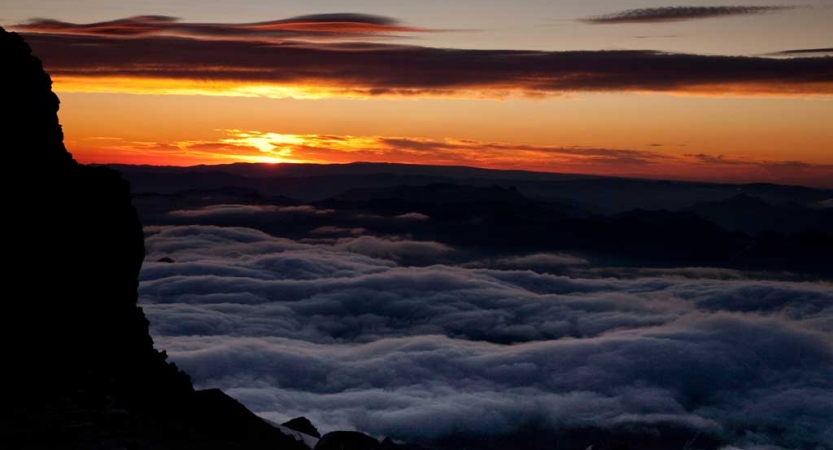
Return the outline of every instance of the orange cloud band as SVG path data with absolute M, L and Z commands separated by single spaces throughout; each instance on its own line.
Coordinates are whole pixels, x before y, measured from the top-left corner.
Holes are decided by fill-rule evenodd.
M 136 164 L 177 165 L 220 164 L 238 162 L 283 163 L 326 163 L 381 162 L 439 165 L 462 165 L 495 169 L 510 169 L 552 172 L 730 182 L 769 182 L 833 188 L 833 165 L 810 164 L 797 161 L 782 161 L 697 154 L 683 155 L 637 150 L 548 146 L 489 142 L 470 140 L 371 136 L 299 135 L 252 131 L 227 130 L 224 137 L 214 141 L 154 142 L 128 142 L 117 139 L 71 142 L 81 162 L 105 162 Z

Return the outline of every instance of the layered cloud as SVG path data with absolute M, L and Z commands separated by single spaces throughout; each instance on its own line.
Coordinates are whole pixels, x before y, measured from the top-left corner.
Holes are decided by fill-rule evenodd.
M 539 253 L 541 254 L 535 254 L 520 256 L 497 258 L 468 264 L 467 267 L 482 267 L 507 270 L 530 270 L 548 272 L 561 269 L 566 266 L 579 266 L 588 264 L 588 260 L 567 254 Z
M 174 210 L 168 213 L 172 217 L 190 219 L 247 216 L 262 214 L 302 214 L 325 215 L 330 214 L 334 211 L 326 209 L 318 209 L 307 205 L 295 206 L 253 205 L 237 204 L 219 204 L 193 209 Z
M 582 22 L 590 24 L 620 24 L 643 23 L 673 22 L 734 16 L 753 15 L 780 12 L 797 8 L 794 6 L 676 6 L 672 7 L 662 7 L 633 9 L 582 19 Z
M 457 139 L 434 139 L 410 137 L 322 135 L 302 135 L 236 130 L 226 130 L 226 137 L 213 141 L 194 141 L 151 143 L 111 140 L 95 143 L 101 156 L 111 162 L 193 165 L 209 162 L 326 163 L 381 162 L 444 165 L 460 165 L 500 169 L 518 169 L 555 172 L 702 180 L 732 182 L 769 182 L 826 187 L 833 187 L 833 166 L 795 161 L 782 161 L 725 155 L 679 154 L 656 149 L 642 150 L 554 146 Z M 74 148 L 84 148 L 86 154 L 97 153 L 85 148 L 89 143 L 80 142 Z M 190 214 L 211 214 L 205 211 Z
M 236 24 L 232 23 L 192 23 L 182 22 L 177 18 L 165 16 L 138 16 L 110 21 L 85 24 L 78 24 L 46 19 L 38 19 L 16 26 L 18 30 L 29 33 L 39 33 L 75 36 L 91 36 L 115 38 L 133 38 L 153 36 L 172 36 L 208 40 L 249 40 L 279 43 L 291 40 L 322 40 L 367 39 L 377 37 L 389 37 L 398 33 L 411 33 L 426 32 L 430 30 L 405 26 L 391 18 L 373 15 L 349 13 L 322 14 L 299 16 L 287 19 L 253 23 Z
M 285 97 L 365 96 L 500 98 L 511 96 L 551 96 L 571 92 L 659 92 L 711 94 L 830 94 L 833 89 L 833 61 L 825 58 L 793 58 L 737 57 L 663 53 L 654 51 L 581 51 L 559 52 L 516 50 L 477 50 L 419 47 L 366 41 L 341 42 L 350 29 L 360 38 L 369 30 L 410 31 L 387 19 L 348 15 L 338 27 L 316 15 L 313 19 L 298 18 L 259 24 L 186 24 L 166 18 L 134 18 L 102 24 L 78 25 L 49 21 L 38 21 L 18 26 L 42 60 L 62 91 L 155 93 Z M 333 42 L 319 42 L 318 35 L 339 37 Z M 285 40 L 284 34 L 300 33 L 295 39 Z M 279 41 L 263 42 L 266 36 Z
M 694 439 L 697 448 L 829 448 L 833 432 L 828 420 L 833 411 L 833 290 L 829 284 L 763 281 L 709 269 L 693 269 L 682 276 L 670 271 L 637 273 L 633 278 L 566 277 L 515 269 L 557 263 L 584 265 L 582 260 L 566 255 L 536 255 L 507 259 L 489 269 L 444 265 L 408 267 L 397 261 L 418 242 L 406 245 L 367 236 L 331 245 L 310 245 L 272 237 L 250 229 L 205 227 L 155 228 L 147 229 L 148 262 L 170 256 L 174 264 L 146 263 L 141 276 L 140 296 L 157 342 L 203 386 L 221 387 L 263 415 L 277 421 L 304 414 L 323 429 L 352 428 L 395 438 L 488 448 L 488 444 L 530 429 L 545 437 L 575 438 L 583 449 L 607 436 L 629 441 L 637 448 L 681 448 Z M 423 243 L 423 256 L 443 258 L 443 244 Z M 369 245 L 386 251 L 355 252 Z
M 833 48 L 812 48 L 808 49 L 799 49 L 787 50 L 771 54 L 774 56 L 784 56 L 788 57 L 803 56 L 826 56 L 833 55 Z

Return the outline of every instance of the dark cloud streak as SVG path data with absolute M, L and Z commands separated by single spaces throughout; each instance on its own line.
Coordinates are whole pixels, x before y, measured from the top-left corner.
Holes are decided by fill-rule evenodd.
M 274 42 L 282 42 L 289 39 L 324 40 L 334 40 L 360 37 L 365 39 L 380 35 L 390 36 L 395 33 L 405 33 L 426 32 L 430 30 L 405 26 L 391 18 L 373 15 L 349 13 L 296 16 L 288 19 L 243 24 L 225 23 L 193 23 L 181 22 L 178 18 L 159 15 L 137 16 L 109 21 L 85 24 L 77 24 L 48 19 L 35 19 L 27 23 L 16 25 L 15 29 L 23 32 L 81 36 L 95 36 L 115 38 L 133 38 L 145 36 L 174 36 L 198 39 L 230 39 L 263 40 Z
M 310 43 L 299 45 L 269 45 L 262 42 L 229 40 L 213 41 L 154 36 L 125 39 L 97 36 L 76 36 L 32 34 L 25 36 L 54 76 L 120 77 L 240 82 L 323 87 L 359 95 L 458 95 L 503 96 L 511 94 L 548 95 L 572 91 L 649 91 L 656 92 L 808 94 L 833 92 L 833 58 L 793 58 L 789 59 L 672 54 L 653 51 L 580 51 L 558 52 L 504 50 L 470 50 L 391 45 L 341 45 L 337 43 L 320 46 Z
M 770 54 L 772 56 L 814 56 L 812 55 L 821 56 L 829 55 L 833 56 L 833 47 L 831 48 L 822 48 L 802 49 L 798 49 L 788 50 L 777 52 Z
M 664 7 L 632 9 L 614 13 L 581 19 L 581 22 L 594 25 L 673 22 L 745 15 L 753 15 L 780 12 L 797 8 L 793 6 L 675 6 L 673 7 Z

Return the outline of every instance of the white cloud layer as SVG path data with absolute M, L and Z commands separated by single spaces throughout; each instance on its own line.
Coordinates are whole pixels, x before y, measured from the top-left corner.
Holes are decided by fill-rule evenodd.
M 278 421 L 304 414 L 323 430 L 352 429 L 413 441 L 461 436 L 502 436 L 533 426 L 556 433 L 583 430 L 630 434 L 649 429 L 673 429 L 682 434 L 741 448 L 771 447 L 831 449 L 833 434 L 833 286 L 825 283 L 761 281 L 713 269 L 681 271 L 648 271 L 631 278 L 572 278 L 522 269 L 586 263 L 568 255 L 539 255 L 506 259 L 483 268 L 442 265 L 403 267 L 400 258 L 442 258 L 455 250 L 437 242 L 396 241 L 364 236 L 315 245 L 275 238 L 251 229 L 189 226 L 146 228 L 147 262 L 170 256 L 174 264 L 145 262 L 139 293 L 158 346 L 167 349 L 173 360 L 191 374 L 199 387 L 220 387 L 263 416 Z

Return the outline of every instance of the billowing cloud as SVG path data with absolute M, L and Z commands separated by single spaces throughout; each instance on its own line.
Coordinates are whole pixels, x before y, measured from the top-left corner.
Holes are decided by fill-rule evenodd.
M 450 448 L 497 448 L 517 433 L 542 439 L 528 448 L 551 448 L 555 436 L 564 447 L 584 449 L 605 439 L 631 443 L 633 448 L 684 448 L 693 439 L 696 448 L 828 448 L 833 436 L 829 418 L 833 411 L 833 290 L 828 283 L 766 281 L 730 276 L 717 269 L 692 269 L 688 277 L 655 271 L 627 278 L 568 277 L 522 270 L 498 270 L 445 265 L 408 267 L 398 264 L 399 251 L 412 251 L 405 246 L 389 246 L 386 251 L 360 252 L 341 244 L 306 245 L 243 228 L 193 227 L 154 227 L 147 230 L 148 262 L 170 255 L 175 264 L 146 263 L 141 276 L 140 297 L 157 343 L 201 385 L 222 388 L 262 415 L 279 422 L 296 415 L 308 416 L 323 430 L 352 428 L 411 441 L 431 441 Z M 425 243 L 428 250 L 442 244 Z
M 673 22 L 734 16 L 751 15 L 780 12 L 797 8 L 793 6 L 674 6 L 672 7 L 661 7 L 632 9 L 609 14 L 580 19 L 582 22 L 590 24 L 618 24 L 641 23 Z
M 369 236 L 363 236 L 358 238 L 339 242 L 334 248 L 338 250 L 361 254 L 377 258 L 397 260 L 410 259 L 436 260 L 455 251 L 452 247 L 436 242 L 425 242 L 399 239 L 393 240 L 387 240 Z
M 346 235 L 359 236 L 365 233 L 367 230 L 363 228 L 346 228 L 334 226 L 322 226 L 311 230 L 309 234 L 314 235 L 331 235 Z
M 491 98 L 514 96 L 552 96 L 570 92 L 654 92 L 743 95 L 748 94 L 830 94 L 833 89 L 833 60 L 826 58 L 780 58 L 715 56 L 667 53 L 643 50 L 621 51 L 578 51 L 476 50 L 420 47 L 388 44 L 299 42 L 270 44 L 254 40 L 191 39 L 172 36 L 138 36 L 127 39 L 108 36 L 36 33 L 26 34 L 26 38 L 54 78 L 58 89 L 64 91 L 156 93 L 282 97 L 371 96 L 409 96 Z
M 165 16 L 138 16 L 97 23 L 77 24 L 48 19 L 36 19 L 13 27 L 23 32 L 66 35 L 71 36 L 95 36 L 113 38 L 135 38 L 149 36 L 172 36 L 208 40 L 244 40 L 277 43 L 293 40 L 331 40 L 381 37 L 401 33 L 426 32 L 430 30 L 405 26 L 394 19 L 375 15 L 348 13 L 322 14 L 299 16 L 287 19 L 253 23 L 236 24 L 232 23 L 194 23 L 182 22 L 178 18 Z

